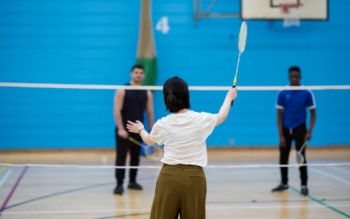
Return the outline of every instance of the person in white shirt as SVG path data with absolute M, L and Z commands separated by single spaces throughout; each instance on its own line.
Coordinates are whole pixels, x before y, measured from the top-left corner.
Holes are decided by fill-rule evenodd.
M 178 77 L 172 77 L 165 82 L 163 86 L 163 92 L 165 105 L 170 114 L 158 120 L 154 125 L 150 133 L 145 130 L 143 124 L 139 121 L 128 121 L 127 128 L 130 132 L 139 133 L 145 143 L 150 145 L 155 143 L 164 144 L 164 156 L 161 161 L 163 165 L 157 180 L 155 195 L 152 206 L 151 215 L 151 219 L 177 218 L 180 214 L 182 219 L 205 219 L 206 179 L 203 169 L 207 164 L 207 157 L 206 140 L 216 126 L 224 122 L 227 117 L 231 107 L 231 102 L 236 99 L 237 93 L 235 88 L 231 88 L 227 93 L 224 101 L 218 113 L 214 114 L 203 112 L 200 113 L 190 110 L 189 92 L 187 83 L 182 79 Z

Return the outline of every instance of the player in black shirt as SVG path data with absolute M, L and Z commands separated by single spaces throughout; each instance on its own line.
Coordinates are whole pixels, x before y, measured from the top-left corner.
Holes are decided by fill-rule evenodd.
M 126 126 L 128 120 L 133 121 L 137 120 L 142 121 L 144 120 L 144 114 L 146 110 L 149 127 L 152 128 L 154 122 L 153 99 L 152 93 L 150 91 L 142 90 L 117 90 L 114 99 L 114 115 L 116 122 L 115 136 L 116 144 L 116 166 L 125 166 L 128 150 L 130 153 L 130 166 L 139 166 L 140 147 L 134 143 L 129 141 L 127 137 L 131 137 L 141 142 L 142 140 L 138 134 L 130 133 L 127 131 Z M 127 85 L 137 86 L 141 86 L 144 75 L 144 68 L 140 65 L 133 65 L 130 75 L 131 79 Z M 114 190 L 114 194 L 122 195 L 124 191 L 123 185 L 125 176 L 125 169 L 115 169 L 115 176 L 117 184 Z M 128 189 L 142 190 L 142 186 L 136 182 L 137 169 L 130 169 L 129 176 L 129 180 Z

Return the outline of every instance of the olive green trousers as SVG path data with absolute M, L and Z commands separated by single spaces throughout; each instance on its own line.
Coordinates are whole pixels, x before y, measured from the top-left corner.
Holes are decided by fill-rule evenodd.
M 178 219 L 179 214 L 181 219 L 205 219 L 206 186 L 206 180 L 203 168 L 199 166 L 189 165 L 170 165 L 164 164 L 158 177 L 155 191 L 155 195 L 152 206 L 151 215 L 150 219 Z

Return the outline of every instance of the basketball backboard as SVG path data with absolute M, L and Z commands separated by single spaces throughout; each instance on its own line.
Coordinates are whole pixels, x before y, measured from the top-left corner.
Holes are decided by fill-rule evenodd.
M 302 20 L 328 20 L 328 0 L 241 0 L 241 15 L 242 19 L 246 20 L 251 19 L 260 19 L 264 20 L 277 19 L 285 19 L 291 17 L 296 17 Z

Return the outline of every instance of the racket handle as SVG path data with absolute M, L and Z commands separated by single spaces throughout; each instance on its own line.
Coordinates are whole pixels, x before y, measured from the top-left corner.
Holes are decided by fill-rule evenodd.
M 133 143 L 137 145 L 142 147 L 142 144 L 138 141 L 132 137 L 128 137 L 128 140 Z
M 231 104 L 231 108 L 233 105 L 234 101 L 232 99 Z M 233 85 L 232 88 L 236 88 L 236 85 Z

